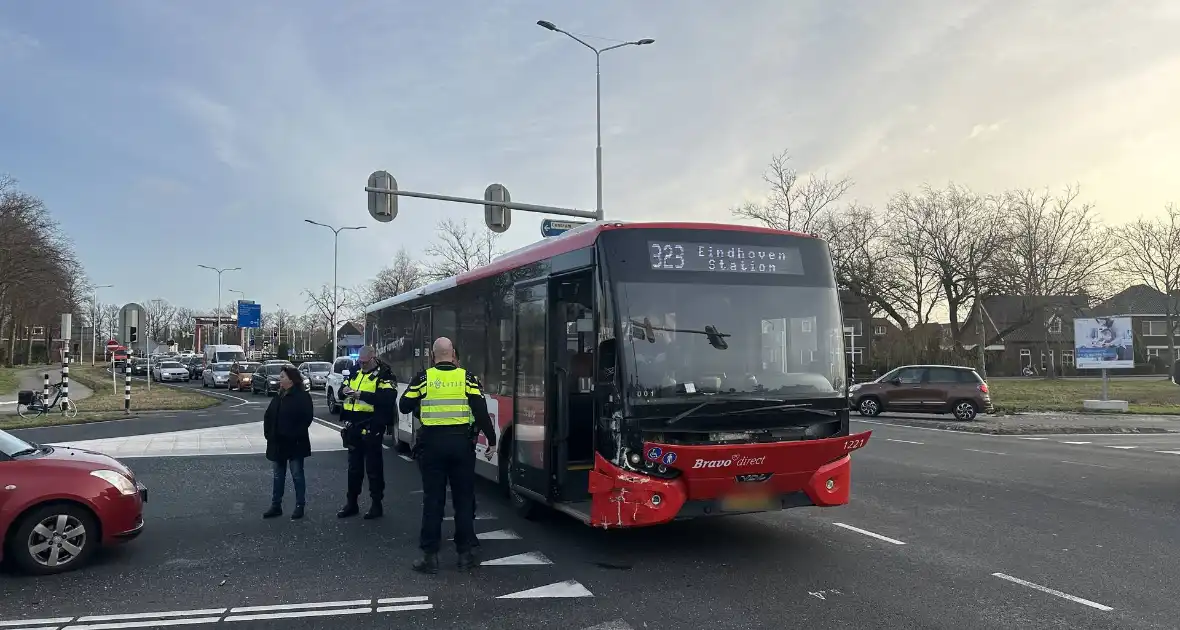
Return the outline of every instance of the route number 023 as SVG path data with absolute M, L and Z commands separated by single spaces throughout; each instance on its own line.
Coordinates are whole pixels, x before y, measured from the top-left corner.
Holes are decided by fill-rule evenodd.
M 860 438 L 862 439 L 851 439 L 845 442 L 844 446 L 846 451 L 850 451 L 858 449 L 862 447 L 867 443 L 866 439 Z
M 667 244 L 651 243 L 651 269 L 682 269 L 685 267 L 684 246 L 677 244 Z

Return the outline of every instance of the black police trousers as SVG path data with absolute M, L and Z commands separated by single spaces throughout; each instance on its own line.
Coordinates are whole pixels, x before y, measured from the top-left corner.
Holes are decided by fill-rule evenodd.
M 423 508 L 419 547 L 426 553 L 436 553 L 440 550 L 442 522 L 444 515 L 448 483 L 450 485 L 454 514 L 456 550 L 462 554 L 470 551 L 479 544 L 474 529 L 475 505 L 474 487 L 475 475 L 475 449 L 466 426 L 456 427 L 423 427 L 419 432 L 419 449 L 418 462 L 422 478 L 423 496 Z
M 382 502 L 385 486 L 382 445 L 379 433 L 375 440 L 371 434 L 349 443 L 348 448 L 347 473 L 347 498 L 350 503 L 355 503 L 360 495 L 364 478 L 367 472 L 370 496 L 373 502 Z

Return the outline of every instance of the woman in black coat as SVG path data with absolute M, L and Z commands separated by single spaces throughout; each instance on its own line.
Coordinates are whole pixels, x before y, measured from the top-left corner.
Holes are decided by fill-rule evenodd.
M 280 388 L 278 393 L 271 401 L 264 415 L 264 436 L 267 441 L 266 458 L 273 463 L 273 484 L 271 506 L 264 514 L 263 518 L 273 518 L 282 515 L 282 503 L 287 473 L 290 469 L 296 496 L 296 506 L 291 516 L 293 520 L 302 518 L 304 514 L 306 491 L 304 461 L 311 453 L 309 429 L 313 419 L 313 402 L 300 373 L 293 365 L 287 365 L 282 368 L 279 380 Z

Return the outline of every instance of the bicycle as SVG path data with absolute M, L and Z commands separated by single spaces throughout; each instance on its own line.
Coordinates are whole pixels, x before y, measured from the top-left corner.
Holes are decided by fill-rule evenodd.
M 53 401 L 48 403 L 41 392 L 32 391 L 18 403 L 17 411 L 20 416 L 27 419 L 37 418 L 44 414 L 57 411 L 67 418 L 74 418 L 79 411 L 73 401 L 67 398 L 63 400 L 63 394 L 61 382 L 51 386 L 53 394 Z

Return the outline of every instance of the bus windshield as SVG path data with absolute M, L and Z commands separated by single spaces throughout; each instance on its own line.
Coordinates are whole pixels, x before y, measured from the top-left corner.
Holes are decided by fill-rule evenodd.
M 619 315 L 623 324 L 622 357 L 628 398 L 648 401 L 706 394 L 735 394 L 781 400 L 841 397 L 845 371 L 842 327 L 838 294 L 834 287 L 753 285 L 747 284 L 622 282 L 618 286 Z

